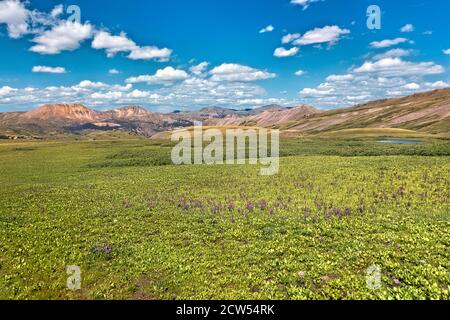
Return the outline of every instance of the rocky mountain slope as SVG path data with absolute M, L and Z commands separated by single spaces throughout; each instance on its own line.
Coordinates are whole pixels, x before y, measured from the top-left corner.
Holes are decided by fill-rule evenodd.
M 322 113 L 321 111 L 309 106 L 302 106 L 291 108 L 282 108 L 278 106 L 263 109 L 258 113 L 243 117 L 236 115 L 232 115 L 225 118 L 213 121 L 209 123 L 219 126 L 225 126 L 229 125 L 240 126 L 249 126 L 270 127 L 286 125 L 302 120 L 307 119 L 314 115 Z
M 450 88 L 426 92 L 400 98 L 379 100 L 348 108 L 329 111 L 316 114 L 306 119 L 302 119 L 293 123 L 287 124 L 282 128 L 294 130 L 304 133 L 316 133 L 359 128 L 393 128 L 406 129 L 423 132 L 434 133 L 443 133 L 450 132 Z
M 450 88 L 446 88 L 394 99 L 386 99 L 342 109 L 322 111 L 306 105 L 290 108 L 274 105 L 254 109 L 238 110 L 215 107 L 205 108 L 198 111 L 185 113 L 177 112 L 167 114 L 151 112 L 142 107 L 132 106 L 106 111 L 97 111 L 78 104 L 49 104 L 28 112 L 0 113 L 0 138 L 31 138 L 55 136 L 68 133 L 77 134 L 94 130 L 121 130 L 150 137 L 159 133 L 181 127 L 192 126 L 195 120 L 210 126 L 252 126 L 274 128 L 301 134 L 313 134 L 360 128 L 398 128 L 430 133 L 450 133 Z

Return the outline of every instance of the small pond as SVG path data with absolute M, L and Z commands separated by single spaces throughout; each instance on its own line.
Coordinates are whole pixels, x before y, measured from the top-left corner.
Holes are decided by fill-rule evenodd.
M 387 140 L 382 140 L 378 142 L 382 143 L 386 143 L 401 144 L 421 144 L 424 142 L 417 140 L 403 140 L 393 139 L 389 139 Z

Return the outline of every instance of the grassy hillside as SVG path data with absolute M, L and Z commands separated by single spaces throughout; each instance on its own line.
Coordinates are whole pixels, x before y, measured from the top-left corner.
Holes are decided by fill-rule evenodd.
M 301 120 L 294 123 L 290 123 L 280 127 L 282 129 L 291 129 L 306 133 L 317 133 L 335 131 L 347 129 L 370 128 L 374 129 L 379 128 L 395 128 L 404 129 L 427 133 L 446 133 L 450 132 L 450 88 L 427 92 L 401 98 L 380 100 L 348 108 L 333 110 L 322 113 L 316 114 L 306 119 Z
M 450 299 L 449 208 L 450 169 L 448 141 L 431 139 L 418 146 L 384 145 L 370 139 L 342 140 L 341 139 L 283 139 L 280 175 L 272 177 L 259 176 L 259 166 L 174 166 L 151 159 L 165 159 L 172 146 L 168 142 L 136 139 L 66 142 L 0 142 L 0 298 L 37 298 L 220 299 L 324 299 L 385 298 L 400 299 L 423 298 Z M 73 292 L 66 289 L 66 265 L 79 265 L 82 272 L 82 291 Z M 382 268 L 382 290 L 369 290 L 366 285 L 366 269 L 374 264 Z

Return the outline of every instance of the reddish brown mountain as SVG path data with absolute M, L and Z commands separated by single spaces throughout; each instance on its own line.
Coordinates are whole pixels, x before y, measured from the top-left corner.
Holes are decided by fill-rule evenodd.
M 213 121 L 210 123 L 219 126 L 228 125 L 244 125 L 251 126 L 270 127 L 284 125 L 298 121 L 303 119 L 307 119 L 313 115 L 320 113 L 320 111 L 310 106 L 304 105 L 292 108 L 283 108 L 279 106 L 274 106 L 261 110 L 255 114 L 249 116 L 243 117 L 232 115 L 220 120 Z
M 96 121 L 100 118 L 100 113 L 84 106 L 79 104 L 49 104 L 23 114 L 23 119 L 44 121 L 55 120 L 59 120 L 57 121 L 65 120 L 83 123 Z

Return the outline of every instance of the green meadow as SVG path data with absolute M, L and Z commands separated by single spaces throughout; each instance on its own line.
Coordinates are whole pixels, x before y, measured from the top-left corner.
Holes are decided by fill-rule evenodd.
M 280 173 L 274 176 L 260 176 L 260 165 L 172 165 L 170 159 L 172 144 L 166 141 L 152 141 L 138 138 L 77 141 L 0 142 L 0 299 L 450 299 L 450 140 L 425 138 L 423 145 L 380 144 L 377 138 L 314 138 L 282 138 L 280 145 Z M 68 265 L 80 266 L 82 280 L 80 291 L 71 291 L 66 287 Z M 381 272 L 381 287 L 376 290 L 367 286 L 367 268 L 376 265 Z

